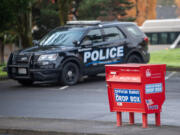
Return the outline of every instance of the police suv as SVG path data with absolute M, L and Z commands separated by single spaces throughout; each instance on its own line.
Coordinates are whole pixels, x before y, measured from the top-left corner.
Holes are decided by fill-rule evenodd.
M 71 85 L 76 84 L 81 77 L 85 75 L 91 76 L 96 74 L 105 72 L 105 64 L 124 63 L 146 63 L 149 61 L 148 44 L 148 39 L 145 35 L 134 23 L 126 22 L 112 22 L 90 21 L 69 21 L 65 26 L 56 28 L 43 37 L 40 41 L 34 41 L 35 46 L 26 49 L 13 52 L 10 56 L 8 62 L 7 69 L 9 77 L 16 80 L 23 85 L 31 85 L 33 82 L 38 81 L 51 82 L 58 81 L 66 85 Z

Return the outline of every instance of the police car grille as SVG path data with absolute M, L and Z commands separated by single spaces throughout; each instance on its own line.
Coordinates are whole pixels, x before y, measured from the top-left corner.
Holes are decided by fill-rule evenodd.
M 29 63 L 31 56 L 29 55 L 16 55 L 14 58 L 15 63 L 18 64 L 25 64 Z

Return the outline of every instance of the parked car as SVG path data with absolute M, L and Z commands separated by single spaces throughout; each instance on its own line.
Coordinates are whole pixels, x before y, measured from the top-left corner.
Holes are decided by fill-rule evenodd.
M 94 75 L 105 72 L 105 64 L 122 63 L 146 63 L 149 61 L 148 44 L 148 39 L 146 35 L 133 23 L 127 22 L 111 22 L 89 21 L 69 21 L 65 26 L 56 28 L 43 37 L 40 41 L 34 41 L 35 46 L 25 49 L 13 52 L 10 56 L 8 62 L 7 69 L 9 77 L 17 81 L 23 85 L 30 85 L 36 81 L 52 82 L 57 81 L 66 85 L 73 85 L 77 83 L 80 78 L 85 75 Z

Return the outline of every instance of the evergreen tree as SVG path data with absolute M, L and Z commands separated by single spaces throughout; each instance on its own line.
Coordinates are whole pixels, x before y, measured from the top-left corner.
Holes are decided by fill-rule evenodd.
M 11 4 L 11 8 L 13 9 L 14 21 L 14 28 L 21 41 L 22 48 L 26 48 L 32 46 L 32 2 L 35 0 L 10 0 L 12 1 Z
M 39 40 L 40 39 L 47 33 L 54 28 L 59 26 L 59 18 L 58 13 L 59 15 L 58 9 L 58 5 L 54 2 L 56 1 L 45 0 L 41 0 L 43 1 L 35 2 L 33 5 L 32 11 L 33 21 L 33 28 L 34 26 L 33 33 L 33 39 Z
M 134 20 L 134 18 L 128 18 L 127 19 L 126 14 L 127 16 L 126 11 L 130 9 L 134 6 L 132 2 L 130 2 L 127 0 L 86 0 L 81 3 L 79 10 L 79 18 L 82 19 L 96 19 L 98 18 L 104 20 Z
M 0 29 L 0 65 L 3 64 L 4 64 L 4 48 L 6 41 L 7 34 L 12 28 L 14 23 L 13 23 L 15 18 L 14 17 L 14 11 L 12 7 L 11 2 L 13 2 L 13 0 L 1 0 L 0 5 L 0 18 L 1 22 Z
M 71 8 L 72 0 L 57 0 L 58 7 L 59 13 L 60 25 L 64 25 L 68 19 L 68 15 Z

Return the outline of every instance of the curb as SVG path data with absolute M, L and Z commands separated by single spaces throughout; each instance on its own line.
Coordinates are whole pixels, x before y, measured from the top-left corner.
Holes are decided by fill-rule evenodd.
M 166 67 L 166 70 L 169 71 L 173 71 L 180 72 L 180 68 L 178 68 Z
M 40 131 L 35 130 L 31 130 L 17 129 L 0 129 L 0 134 L 16 135 L 42 135 L 40 134 L 45 135 L 108 135 L 108 134 L 92 133 L 84 133 L 68 132 L 62 132 L 58 131 L 60 132 L 54 131 L 44 131 L 38 130 Z
M 124 123 L 121 127 L 117 127 L 115 122 L 96 121 L 88 120 L 80 120 L 66 119 L 36 118 L 28 118 L 8 117 L 0 117 L 0 134 L 7 135 L 41 135 L 39 134 L 46 135 L 138 135 L 136 134 L 143 135 L 155 134 L 158 135 L 168 135 L 172 134 L 175 135 L 179 135 L 180 131 L 180 128 L 177 126 L 173 126 L 163 125 L 159 127 L 150 124 L 147 128 L 143 129 L 141 124 L 137 124 L 131 125 L 128 123 Z

